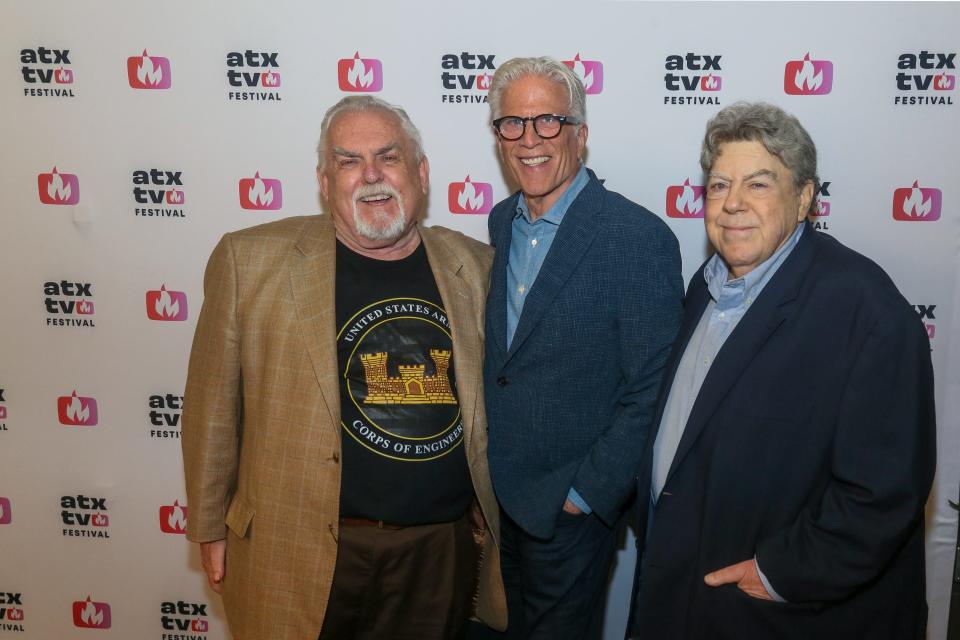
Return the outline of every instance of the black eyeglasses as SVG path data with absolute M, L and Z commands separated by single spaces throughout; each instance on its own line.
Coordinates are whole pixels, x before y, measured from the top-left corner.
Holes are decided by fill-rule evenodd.
M 527 121 L 533 122 L 534 130 L 538 136 L 544 139 L 551 139 L 557 137 L 565 124 L 576 125 L 581 124 L 580 119 L 574 117 L 548 113 L 530 117 L 506 116 L 493 120 L 492 124 L 498 133 L 503 139 L 511 141 L 520 139 L 524 135 Z

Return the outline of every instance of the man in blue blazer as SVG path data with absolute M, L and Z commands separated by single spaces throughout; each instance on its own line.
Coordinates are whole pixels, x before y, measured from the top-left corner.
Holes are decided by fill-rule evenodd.
M 489 94 L 498 146 L 505 169 L 519 184 L 521 191 L 497 205 L 489 217 L 490 238 L 496 250 L 487 305 L 484 381 L 489 433 L 488 456 L 494 488 L 503 512 L 501 560 L 508 604 L 508 635 L 512 638 L 586 639 L 600 636 L 603 604 L 621 511 L 632 494 L 664 363 L 680 322 L 682 291 L 679 249 L 676 239 L 659 217 L 609 190 L 580 161 L 587 138 L 584 85 L 568 67 L 550 58 L 524 58 L 508 61 L 496 71 Z
M 771 105 L 739 103 L 722 110 L 708 125 L 700 162 L 707 175 L 705 225 L 716 254 L 694 275 L 687 293 L 684 322 L 669 362 L 657 409 L 657 434 L 650 438 L 638 485 L 640 560 L 635 584 L 631 634 L 640 639 L 923 639 L 926 620 L 923 523 L 925 503 L 935 470 L 935 421 L 929 340 L 919 319 L 882 268 L 806 223 L 818 182 L 815 145 L 796 118 Z

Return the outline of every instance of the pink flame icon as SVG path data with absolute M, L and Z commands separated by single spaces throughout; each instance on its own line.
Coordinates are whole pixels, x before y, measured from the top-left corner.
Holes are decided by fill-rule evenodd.
M 796 73 L 794 81 L 795 86 L 799 89 L 807 91 L 814 91 L 820 88 L 823 82 L 823 75 L 822 71 L 818 72 L 810 58 L 809 53 L 806 53 L 803 59 L 802 69 Z
M 47 188 L 47 195 L 53 200 L 59 203 L 65 203 L 71 199 L 72 192 L 71 185 L 64 181 L 55 166 L 52 171 L 52 177 Z
M 937 74 L 934 86 L 936 90 L 953 90 L 955 87 L 955 76 L 942 73 L 938 75 Z
M 173 300 L 163 284 L 161 287 L 160 293 L 155 304 L 155 310 L 158 315 L 166 319 L 170 319 L 176 317 L 180 311 L 179 301 Z
M 367 70 L 363 60 L 359 58 L 359 53 L 355 52 L 353 65 L 347 75 L 347 80 L 352 87 L 361 88 L 366 88 L 372 86 L 374 79 L 374 74 L 373 69 Z
M 262 86 L 267 87 L 280 87 L 281 81 L 280 74 L 276 72 L 268 71 L 262 74 L 261 79 Z
M 138 66 L 136 75 L 141 84 L 159 86 L 163 81 L 163 71 L 162 66 L 155 66 L 154 62 L 145 49 L 142 55 L 142 60 Z
M 197 618 L 191 622 L 191 627 L 192 631 L 196 632 L 205 633 L 208 631 L 208 622 L 205 620 Z
M 173 530 L 179 532 L 185 532 L 186 526 L 186 516 L 183 508 L 179 504 L 179 503 L 176 499 L 167 520 L 168 526 Z
M 266 208 L 272 204 L 274 195 L 272 187 L 266 187 L 258 172 L 256 172 L 254 179 L 253 184 L 248 191 L 248 198 L 250 202 L 257 206 Z
M 706 91 L 718 91 L 721 87 L 721 78 L 712 74 L 709 74 L 701 79 L 701 88 Z
M 894 219 L 902 221 L 938 221 L 941 215 L 942 193 L 940 189 L 929 187 L 920 187 L 916 179 L 911 187 L 896 189 L 894 193 L 893 212 Z
M 184 204 L 184 192 L 180 190 L 173 189 L 166 192 L 166 196 L 165 197 L 168 204 L 175 205 Z
M 922 218 L 927 216 L 931 212 L 932 206 L 932 198 L 924 198 L 924 195 L 918 185 L 918 181 L 914 181 L 908 197 L 904 200 L 902 208 L 903 212 L 908 216 L 916 218 Z
M 13 620 L 22 621 L 24 618 L 24 611 L 20 608 L 9 608 L 7 616 L 9 620 Z
M 467 175 L 463 184 L 463 187 L 458 197 L 458 203 L 460 207 L 466 210 L 477 211 L 481 209 L 485 205 L 483 192 L 478 192 L 471 180 L 469 175 Z
M 688 216 L 692 216 L 701 212 L 703 208 L 703 199 L 702 195 L 698 197 L 693 187 L 690 186 L 689 178 L 683 182 L 683 189 L 681 194 L 676 200 L 676 204 L 677 210 Z
M 78 396 L 76 391 L 73 391 L 69 404 L 66 410 L 67 417 L 74 422 L 79 423 L 84 423 L 89 420 L 90 415 L 89 408 Z
M 92 516 L 91 522 L 93 526 L 102 527 L 108 526 L 109 521 L 109 517 L 106 515 L 98 512 Z
M 489 90 L 492 80 L 492 75 L 484 73 L 477 76 L 477 90 Z
M 104 619 L 104 615 L 102 611 L 92 603 L 90 595 L 87 597 L 86 603 L 80 615 L 81 620 L 86 624 L 92 626 L 97 626 L 102 624 Z
M 62 67 L 55 71 L 54 77 L 56 82 L 60 84 L 72 84 L 74 80 L 74 76 L 73 71 Z

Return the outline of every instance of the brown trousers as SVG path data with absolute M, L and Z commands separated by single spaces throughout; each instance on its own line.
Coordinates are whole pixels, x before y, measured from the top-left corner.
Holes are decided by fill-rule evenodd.
M 368 526 L 341 525 L 333 585 L 319 640 L 454 640 L 464 637 L 477 576 L 478 550 L 467 516 L 456 522 L 391 529 Z

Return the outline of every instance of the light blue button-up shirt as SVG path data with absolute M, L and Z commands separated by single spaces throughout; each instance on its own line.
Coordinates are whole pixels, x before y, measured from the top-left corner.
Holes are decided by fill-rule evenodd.
M 506 281 L 507 317 L 507 345 L 511 344 L 522 312 L 525 300 L 534 284 L 566 212 L 588 182 L 589 178 L 585 166 L 581 165 L 573 181 L 556 202 L 539 219 L 533 220 L 523 194 L 520 195 L 512 225 Z M 588 515 L 591 508 L 571 486 L 567 498 Z

